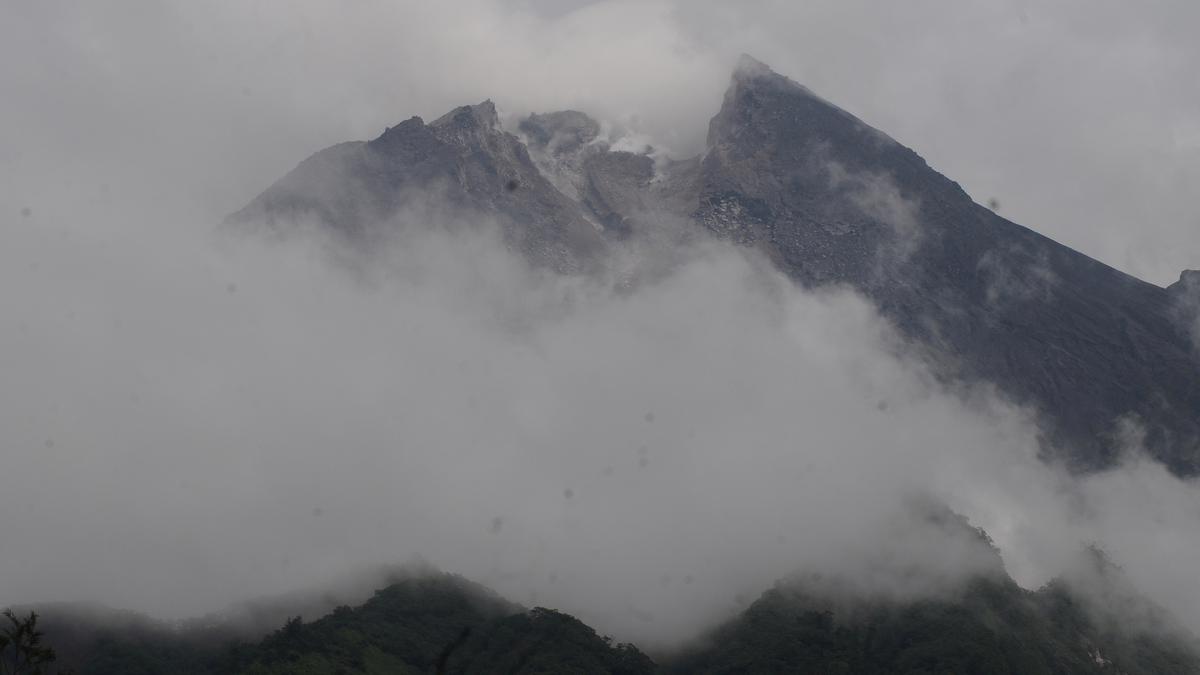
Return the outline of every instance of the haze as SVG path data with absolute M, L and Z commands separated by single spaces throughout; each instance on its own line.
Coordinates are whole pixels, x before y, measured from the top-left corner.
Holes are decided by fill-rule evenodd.
M 432 233 L 405 237 L 370 260 L 357 260 L 318 236 L 267 242 L 216 233 L 217 222 L 311 152 L 340 140 L 370 138 L 397 121 L 492 97 L 512 124 L 527 111 L 575 107 L 633 131 L 676 157 L 698 152 L 738 51 L 755 55 L 921 152 L 980 201 L 998 199 L 1003 214 L 1126 271 L 1163 285 L 1199 262 L 1196 214 L 1187 189 L 1200 175 L 1200 95 L 1193 86 L 1200 57 L 1186 29 L 1200 17 L 1190 3 L 1157 3 L 1134 14 L 1119 3 L 1003 4 L 948 9 L 929 2 L 886 13 L 867 3 L 750 3 L 527 3 L 467 1 L 442 10 L 420 3 L 22 3 L 8 8 L 0 29 L 0 430 L 0 603 L 88 599 L 168 617 L 194 616 L 254 596 L 305 588 L 366 566 L 421 558 L 489 585 L 519 602 L 559 607 L 623 639 L 675 642 L 735 610 L 778 578 L 797 569 L 839 569 L 879 593 L 932 592 L 857 571 L 850 562 L 877 555 L 959 577 L 987 565 L 968 549 L 946 561 L 935 546 L 905 545 L 956 536 L 904 518 L 913 495 L 938 498 L 992 535 L 1011 574 L 1031 588 L 1062 571 L 1083 544 L 1099 542 L 1142 590 L 1200 630 L 1200 596 L 1188 574 L 1200 561 L 1196 487 L 1141 459 L 1133 426 L 1122 468 L 1080 479 L 1038 461 L 1031 417 L 984 390 L 945 392 L 864 301 L 847 291 L 803 293 L 743 252 L 715 245 L 677 251 L 665 273 L 629 291 L 612 279 L 557 278 L 530 271 L 466 215 L 429 210 L 404 216 Z

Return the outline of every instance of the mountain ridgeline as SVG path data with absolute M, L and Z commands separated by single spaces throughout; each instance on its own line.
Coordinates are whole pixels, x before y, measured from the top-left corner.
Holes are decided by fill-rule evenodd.
M 368 250 L 423 222 L 495 227 L 508 247 L 548 274 L 599 275 L 615 272 L 623 287 L 633 288 L 659 262 L 628 264 L 624 252 L 651 251 L 658 262 L 680 243 L 710 239 L 753 249 L 802 288 L 847 285 L 869 298 L 949 387 L 989 383 L 1038 414 L 1047 452 L 1080 472 L 1111 467 L 1134 428 L 1149 452 L 1180 477 L 1200 474 L 1200 272 L 1186 272 L 1166 290 L 1133 278 L 995 214 L 891 138 L 753 59 L 743 56 L 709 130 L 704 154 L 676 160 L 620 137 L 581 111 L 534 113 L 506 132 L 491 101 L 458 108 L 430 123 L 410 117 L 371 141 L 342 143 L 315 153 L 226 221 L 233 227 L 281 232 L 314 226 L 351 247 Z M 428 569 L 393 571 L 340 587 L 250 603 L 225 614 L 174 624 L 96 607 L 46 605 L 0 629 L 0 672 L 10 672 L 18 645 L 52 647 L 63 670 L 81 675 L 380 673 L 809 673 L 1200 674 L 1198 641 L 1162 608 L 1146 600 L 1098 548 L 1089 548 L 1060 576 L 1036 591 L 1015 584 L 989 537 L 937 502 L 912 502 L 912 523 L 871 552 L 838 559 L 835 573 L 801 569 L 749 603 L 736 596 L 737 613 L 686 644 L 656 649 L 616 643 L 565 612 L 520 606 L 469 580 Z M 938 546 L 919 566 L 897 551 Z
M 56 665 L 82 675 L 225 675 L 462 673 L 664 675 L 676 673 L 964 673 L 1030 675 L 1072 673 L 1168 675 L 1200 673 L 1194 639 L 1176 627 L 1169 616 L 1128 589 L 1120 571 L 1094 550 L 1089 565 L 1034 592 L 1023 590 L 998 567 L 995 573 L 979 575 L 941 593 L 907 601 L 849 593 L 835 580 L 802 575 L 779 582 L 737 616 L 684 647 L 649 655 L 630 644 L 617 644 L 568 614 L 544 608 L 524 609 L 463 578 L 429 570 L 397 578 L 358 606 L 340 605 L 313 621 L 294 616 L 264 635 L 211 620 L 173 627 L 117 612 L 50 607 L 42 609 L 45 637 L 58 653 Z M 288 612 L 289 604 L 280 600 L 278 609 Z
M 1200 473 L 1200 364 L 1195 343 L 1195 288 L 1183 281 L 1168 290 L 1140 281 L 1010 221 L 971 200 L 958 185 L 929 167 L 916 153 L 750 57 L 743 57 L 708 132 L 708 149 L 700 158 L 665 159 L 652 150 L 616 150 L 596 121 L 575 110 L 531 115 L 520 123 L 517 135 L 502 130 L 492 102 L 459 108 L 428 124 L 415 117 L 388 129 L 374 141 L 342 143 L 315 154 L 228 219 L 232 223 L 286 229 L 298 222 L 313 223 L 365 248 L 405 222 L 404 213 L 448 207 L 498 223 L 507 244 L 534 264 L 570 275 L 602 270 L 613 251 L 683 222 L 687 237 L 709 235 L 758 249 L 800 285 L 847 284 L 869 297 L 909 341 L 931 356 L 937 374 L 948 383 L 988 382 L 1039 414 L 1046 447 L 1079 471 L 1104 468 L 1116 461 L 1124 428 L 1139 428 L 1150 453 L 1180 476 Z

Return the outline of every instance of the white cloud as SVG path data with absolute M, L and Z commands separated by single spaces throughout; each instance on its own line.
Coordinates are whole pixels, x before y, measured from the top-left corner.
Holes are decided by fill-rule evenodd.
M 1021 4 L 879 10 L 874 3 L 759 3 L 747 8 L 708 3 L 595 3 L 558 15 L 517 4 L 351 3 L 158 4 L 45 2 L 17 6 L 0 29 L 0 301 L 5 329 L 0 335 L 1 526 L 0 601 L 95 599 L 169 615 L 201 612 L 244 597 L 303 586 L 339 570 L 421 554 L 527 601 L 555 604 L 623 637 L 677 639 L 798 566 L 826 566 L 877 540 L 892 511 L 914 492 L 934 495 L 990 532 L 1021 583 L 1041 584 L 1084 542 L 1099 541 L 1152 596 L 1200 627 L 1200 598 L 1183 575 L 1200 561 L 1196 490 L 1147 462 L 1077 480 L 1036 461 L 1033 429 L 1024 414 L 983 393 L 967 402 L 939 391 L 863 301 L 845 292 L 801 293 L 736 252 L 699 249 L 672 273 L 624 294 L 580 280 L 539 278 L 474 234 L 438 235 L 408 241 L 390 267 L 352 277 L 327 269 L 325 254 L 303 244 L 211 246 L 209 227 L 313 150 L 336 141 L 372 136 L 398 120 L 492 97 L 511 112 L 569 107 L 587 110 L 684 153 L 699 150 L 735 53 L 749 51 L 925 154 L 936 167 L 1005 203 L 1005 213 L 1156 281 L 1195 250 L 1187 190 L 1196 157 L 1164 149 L 1155 134 L 1196 111 L 1187 6 L 1162 4 L 1136 18 L 1114 4 L 1050 10 Z

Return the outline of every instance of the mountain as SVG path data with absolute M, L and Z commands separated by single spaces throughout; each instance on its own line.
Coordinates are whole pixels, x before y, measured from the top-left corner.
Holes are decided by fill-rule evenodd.
M 1023 675 L 1070 673 L 1121 673 L 1127 675 L 1182 675 L 1200 672 L 1200 652 L 1196 652 L 1196 639 L 1178 625 L 1167 611 L 1143 598 L 1116 565 L 1095 547 L 1082 550 L 1067 572 L 1034 592 L 1023 589 L 1010 578 L 991 539 L 946 508 L 933 508 L 925 515 L 941 528 L 965 533 L 976 550 L 985 552 L 992 562 L 968 577 L 943 582 L 917 597 L 883 589 L 866 589 L 849 573 L 797 574 L 780 581 L 740 614 L 684 649 L 659 659 L 667 673 L 853 673 L 857 674 L 924 673 L 1019 673 Z M 901 565 L 901 580 L 930 572 Z M 883 558 L 872 563 L 875 570 L 887 569 L 894 561 Z M 860 560 L 847 560 L 847 570 L 862 565 Z
M 863 601 L 847 609 L 838 609 L 820 589 L 800 583 L 783 583 L 766 593 L 737 618 L 712 633 L 701 647 L 664 661 L 664 671 L 682 673 L 853 673 L 862 675 L 900 673 L 1019 673 L 1023 675 L 1066 673 L 1184 674 L 1200 672 L 1200 662 L 1184 640 L 1146 634 L 1129 636 L 1102 628 L 1077 598 L 1058 583 L 1035 592 L 1025 591 L 1007 579 L 975 579 L 954 599 L 931 599 L 901 604 L 884 601 Z
M 461 577 L 432 572 L 395 581 L 358 606 L 342 606 L 311 622 L 294 617 L 259 639 L 218 638 L 220 626 L 155 627 L 122 613 L 54 607 L 43 608 L 47 643 L 59 651 L 58 664 L 82 675 L 224 674 L 433 673 L 595 674 L 634 675 L 654 673 L 1067 673 L 1184 674 L 1200 672 L 1195 639 L 1177 628 L 1167 614 L 1139 597 L 1100 552 L 1089 551 L 1090 565 L 1035 592 L 1022 590 L 999 568 L 927 597 L 900 599 L 854 592 L 836 579 L 803 574 L 781 581 L 741 613 L 686 648 L 657 654 L 657 663 L 631 645 L 616 645 L 573 617 L 544 607 L 526 610 Z
M 613 643 L 571 616 L 545 608 L 524 609 L 463 578 L 427 570 L 384 586 L 358 606 L 342 605 L 308 623 L 296 615 L 266 635 L 250 638 L 232 626 L 207 622 L 171 627 L 126 612 L 52 605 L 40 609 L 47 642 L 59 653 L 55 664 L 81 675 L 208 675 L 239 673 L 248 675 L 357 673 L 394 675 L 408 673 L 538 673 L 638 675 L 655 671 L 653 662 L 633 646 Z
M 489 101 L 458 108 L 427 125 L 417 116 L 390 128 L 373 141 L 341 143 L 313 155 L 231 218 L 235 222 L 260 221 L 276 227 L 312 219 L 366 245 L 404 209 L 429 213 L 452 209 L 480 214 L 499 221 L 507 243 L 531 259 L 561 272 L 585 271 L 597 258 L 605 243 L 598 229 L 585 218 L 578 205 L 558 191 L 534 165 L 524 145 L 513 135 L 500 132 L 495 106 Z
M 989 382 L 1039 414 L 1046 442 L 1077 470 L 1099 469 L 1116 462 L 1125 423 L 1136 423 L 1151 454 L 1181 476 L 1200 472 L 1200 359 L 1175 286 L 1169 291 L 1124 274 L 975 204 L 958 185 L 929 167 L 915 152 L 755 60 L 743 56 L 708 132 L 708 150 L 700 157 L 678 160 L 661 157 L 652 148 L 618 149 L 596 121 L 576 110 L 530 115 L 513 134 L 501 129 L 492 102 L 459 108 L 429 124 L 415 117 L 390 128 L 373 141 L 339 144 L 315 154 L 229 219 L 234 224 L 262 223 L 283 230 L 298 222 L 313 223 L 366 248 L 413 213 L 467 213 L 497 222 L 508 245 L 534 263 L 568 274 L 601 270 L 612 250 L 680 224 L 690 237 L 709 235 L 758 249 L 800 285 L 849 284 L 873 300 L 909 341 L 931 356 L 937 373 L 949 383 Z
M 1200 400 L 1200 362 L 1172 316 L 1168 294 L 1011 222 L 972 202 L 959 186 L 928 167 L 918 155 L 762 65 L 745 60 L 709 129 L 709 152 L 702 165 L 701 217 L 710 228 L 761 244 L 794 277 L 804 283 L 844 282 L 863 290 L 905 334 L 942 354 L 945 371 L 958 377 L 991 381 L 1019 402 L 1031 404 L 1043 414 L 1051 441 L 1069 448 L 1076 463 L 1094 468 L 1112 462 L 1114 422 L 1131 415 L 1144 425 L 1150 450 L 1180 474 L 1195 474 Z M 727 223 L 722 213 L 750 214 Z
M 456 577 L 444 576 L 410 580 L 383 589 L 359 608 L 343 607 L 309 625 L 294 619 L 260 643 L 235 652 L 228 671 L 252 674 L 357 672 L 368 673 L 444 672 L 459 673 L 605 673 L 632 675 L 653 672 L 653 663 L 632 646 L 612 644 L 573 617 L 541 607 L 526 611 L 499 598 L 486 589 Z
M 526 609 L 473 582 L 423 565 L 378 570 L 314 591 L 259 600 L 232 611 L 175 624 L 156 622 L 133 613 L 63 604 L 38 607 L 44 644 L 57 652 L 57 666 L 82 675 L 208 675 L 468 673 L 647 675 L 651 673 L 804 673 L 1189 674 L 1200 673 L 1200 643 L 1165 610 L 1144 598 L 1125 575 L 1099 548 L 1087 548 L 1066 565 L 1066 572 L 1036 591 L 1023 590 L 1011 579 L 991 538 L 940 502 L 914 498 L 895 522 L 918 539 L 932 533 L 938 556 L 912 558 L 912 545 L 890 538 L 877 547 L 846 556 L 834 568 L 802 569 L 777 583 L 743 611 L 684 645 L 647 655 L 631 644 L 616 644 L 569 614 L 542 607 Z M 361 584 L 381 584 L 364 598 Z M 0 661 L 8 656 L 0 639 Z

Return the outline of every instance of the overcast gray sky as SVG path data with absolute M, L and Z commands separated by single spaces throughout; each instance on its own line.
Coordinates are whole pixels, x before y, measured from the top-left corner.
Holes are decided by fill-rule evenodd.
M 1129 3 L 1112 0 L 882 3 L 852 0 L 714 2 L 710 0 L 647 2 L 560 0 L 468 0 L 440 3 L 373 0 L 351 3 L 279 0 L 204 3 L 115 1 L 9 0 L 0 34 L 3 171 L 12 178 L 0 190 L 0 209 L 20 210 L 39 197 L 20 180 L 61 151 L 110 163 L 117 157 L 178 176 L 175 188 L 210 205 L 214 214 L 231 210 L 315 149 L 342 140 L 369 137 L 409 115 L 435 116 L 452 106 L 491 97 L 511 113 L 571 105 L 637 125 L 680 154 L 701 151 L 705 124 L 717 108 L 732 58 L 747 51 L 911 146 L 981 201 L 998 199 L 1001 213 L 1130 273 L 1161 284 L 1173 281 L 1184 266 L 1200 267 L 1200 219 L 1191 194 L 1200 177 L 1200 41 L 1194 40 L 1200 7 L 1188 0 Z M 61 193 L 95 186 L 63 185 Z
M 674 276 L 626 298 L 580 281 L 533 279 L 492 240 L 419 239 L 398 250 L 397 267 L 364 290 L 304 245 L 212 247 L 211 226 L 319 147 L 369 137 L 416 113 L 430 119 L 456 105 L 494 98 L 510 122 L 526 111 L 574 107 L 632 128 L 680 156 L 701 151 L 736 54 L 747 51 L 914 148 L 980 200 L 998 199 L 1002 214 L 1158 284 L 1200 264 L 1200 228 L 1191 194 L 1200 175 L 1200 50 L 1192 40 L 1200 6 L 1189 2 L 904 2 L 443 2 L 272 0 L 213 2 L 7 0 L 0 26 L 0 312 L 0 601 L 92 599 L 178 617 L 242 598 L 309 585 L 350 566 L 422 555 L 522 600 L 551 603 L 628 637 L 678 639 L 803 562 L 844 568 L 866 542 L 904 542 L 886 516 L 910 490 L 931 492 L 992 533 L 1018 581 L 1039 584 L 1083 541 L 1102 541 L 1144 589 L 1200 627 L 1200 598 L 1190 573 L 1200 562 L 1197 490 L 1148 462 L 1077 480 L 1035 461 L 1035 431 L 1023 413 L 985 395 L 966 403 L 934 388 L 919 363 L 895 358 L 885 325 L 855 296 L 800 293 L 729 250 L 701 251 Z

